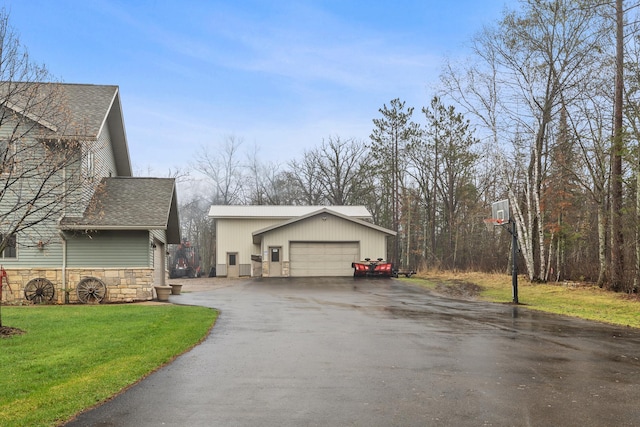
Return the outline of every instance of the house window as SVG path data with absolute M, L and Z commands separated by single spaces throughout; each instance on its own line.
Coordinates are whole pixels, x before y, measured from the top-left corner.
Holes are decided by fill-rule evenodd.
M 93 151 L 88 151 L 86 155 L 86 165 L 87 177 L 90 178 L 94 178 L 95 176 L 95 155 Z
M 9 174 L 12 172 L 15 160 L 15 146 L 6 140 L 0 140 L 0 175 Z
M 4 259 L 7 258 L 17 258 L 16 239 L 15 233 L 9 237 L 9 238 L 7 246 L 2 252 L 0 258 Z M 0 235 L 0 239 L 4 240 L 4 235 Z

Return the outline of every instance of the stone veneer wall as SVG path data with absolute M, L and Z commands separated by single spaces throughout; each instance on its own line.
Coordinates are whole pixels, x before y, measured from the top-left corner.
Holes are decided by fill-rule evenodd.
M 24 297 L 24 288 L 29 281 L 35 278 L 46 278 L 54 285 L 55 293 L 52 303 L 62 304 L 66 302 L 73 303 L 78 303 L 75 288 L 79 281 L 86 277 L 94 277 L 103 281 L 107 288 L 107 293 L 103 303 L 116 302 L 126 302 L 145 301 L 153 299 L 153 268 L 95 268 L 91 269 L 73 268 L 66 268 L 67 288 L 69 296 L 68 301 L 65 301 L 65 293 L 62 287 L 62 269 L 6 269 L 9 287 L 3 280 L 2 300 L 10 304 L 29 303 Z
M 269 261 L 264 261 L 263 259 L 262 264 L 262 277 L 272 277 L 270 276 L 269 265 Z M 281 276 L 276 276 L 279 277 L 289 277 L 289 261 L 283 261 L 281 265 L 282 267 L 282 272 Z

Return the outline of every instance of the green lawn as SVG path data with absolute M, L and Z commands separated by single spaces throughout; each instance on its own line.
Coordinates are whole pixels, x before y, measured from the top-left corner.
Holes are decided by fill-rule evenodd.
M 85 305 L 2 307 L 2 326 L 22 329 L 27 333 L 0 339 L 0 425 L 5 427 L 14 426 L 55 426 L 68 419 L 78 412 L 101 402 L 142 378 L 195 345 L 205 337 L 215 321 L 218 312 L 209 308 L 171 305 Z
M 640 328 L 640 299 L 627 295 L 605 291 L 596 286 L 582 283 L 566 283 L 532 284 L 525 277 L 520 277 L 518 281 L 518 302 L 528 308 L 553 313 L 571 316 L 613 324 Z M 503 274 L 434 272 L 427 272 L 406 280 L 434 290 L 437 286 L 456 286 L 462 283 L 471 283 L 479 285 L 481 289 L 478 299 L 487 301 L 507 303 L 512 301 L 512 293 L 511 276 Z

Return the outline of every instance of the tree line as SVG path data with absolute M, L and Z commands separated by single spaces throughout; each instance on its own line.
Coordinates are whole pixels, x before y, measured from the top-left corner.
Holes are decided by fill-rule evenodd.
M 521 271 L 533 281 L 590 280 L 612 290 L 630 292 L 637 290 L 640 273 L 640 36 L 637 18 L 638 2 L 589 0 L 523 0 L 473 37 L 470 57 L 444 63 L 439 91 L 418 112 L 398 97 L 383 105 L 372 122 L 371 134 L 365 139 L 331 136 L 286 164 L 263 163 L 256 152 L 243 158 L 241 137 L 228 136 L 216 149 L 203 147 L 193 167 L 205 177 L 207 189 L 183 205 L 181 213 L 186 236 L 209 246 L 214 228 L 202 214 L 210 204 L 366 205 L 379 225 L 398 231 L 388 248 L 388 258 L 399 266 L 492 271 L 510 271 L 510 235 L 499 227 L 486 228 L 482 220 L 491 215 L 491 202 L 507 198 L 518 235 Z

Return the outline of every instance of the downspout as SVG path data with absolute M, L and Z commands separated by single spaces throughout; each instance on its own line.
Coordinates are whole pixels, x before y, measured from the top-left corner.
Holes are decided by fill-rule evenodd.
M 64 294 L 64 303 L 67 304 L 69 303 L 69 294 L 67 286 L 66 274 L 67 260 L 67 241 L 64 235 L 64 231 L 60 231 L 59 234 L 61 238 L 62 244 L 62 286 Z
M 58 231 L 60 236 L 62 244 L 62 264 L 61 268 L 62 276 L 62 285 L 64 296 L 64 303 L 67 304 L 69 303 L 69 295 L 67 287 L 66 271 L 67 261 L 67 241 L 64 235 L 64 231 Z M 67 173 L 66 166 L 62 169 L 63 178 L 63 211 L 58 224 L 60 225 L 63 219 L 66 215 L 67 207 L 67 197 L 66 190 L 67 190 L 66 183 Z

